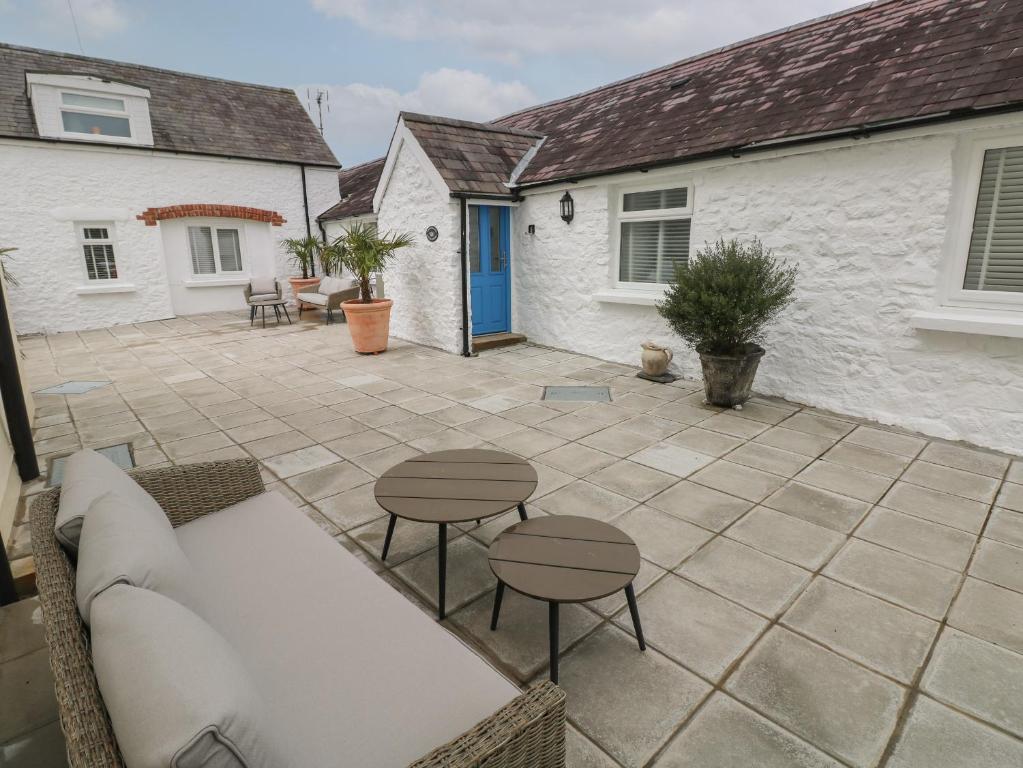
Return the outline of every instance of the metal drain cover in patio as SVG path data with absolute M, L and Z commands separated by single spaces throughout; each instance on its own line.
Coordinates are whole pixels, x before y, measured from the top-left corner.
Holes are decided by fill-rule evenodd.
M 96 452 L 106 457 L 124 470 L 132 469 L 135 465 L 129 444 L 119 444 L 96 449 Z M 46 487 L 56 487 L 62 484 L 63 477 L 67 456 L 52 459 Z
M 62 384 L 35 391 L 35 394 L 47 394 L 62 395 L 83 394 L 98 388 L 109 385 L 111 381 L 70 381 Z
M 546 386 L 544 391 L 542 399 L 550 401 L 578 401 L 611 402 L 610 388 L 601 386 Z

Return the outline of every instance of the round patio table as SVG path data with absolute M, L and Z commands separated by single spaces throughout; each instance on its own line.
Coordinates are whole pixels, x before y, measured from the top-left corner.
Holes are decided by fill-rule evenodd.
M 521 520 L 527 519 L 524 503 L 537 487 L 537 472 L 521 457 L 500 451 L 477 449 L 462 449 L 423 454 L 402 462 L 386 471 L 375 483 L 375 497 L 379 505 L 390 514 L 381 559 L 386 560 L 397 519 L 438 524 L 438 616 L 442 621 L 445 616 L 447 525 L 495 516 L 517 507 Z
M 612 525 L 586 517 L 553 515 L 523 521 L 510 526 L 493 541 L 488 556 L 491 569 L 498 580 L 490 630 L 496 631 L 505 585 L 523 595 L 548 602 L 549 607 L 550 677 L 552 682 L 558 683 L 559 619 L 559 603 L 586 602 L 602 598 L 624 589 L 640 650 L 646 649 L 632 582 L 640 569 L 640 555 L 637 546 L 627 534 Z

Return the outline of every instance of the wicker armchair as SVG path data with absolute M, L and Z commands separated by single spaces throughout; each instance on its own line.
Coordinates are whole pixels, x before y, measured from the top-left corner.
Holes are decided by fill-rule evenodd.
M 343 321 L 344 315 L 341 306 L 342 302 L 359 298 L 359 288 L 356 286 L 333 291 L 325 294 L 320 291 L 323 279 L 319 284 L 305 288 L 296 298 L 299 309 L 300 318 L 302 311 L 310 306 L 326 310 L 326 324 L 333 323 L 335 311 L 341 310 Z
M 59 488 L 40 494 L 31 507 L 31 530 L 37 582 L 62 728 L 66 738 L 70 768 L 123 768 L 123 763 L 92 667 L 88 631 L 80 619 L 75 597 L 75 567 L 54 535 L 54 523 L 59 501 Z M 565 768 L 565 696 L 561 688 L 547 681 L 533 687 L 464 734 L 413 763 L 411 768 Z M 130 473 L 160 504 L 175 527 L 263 492 L 264 488 L 256 461 L 246 459 L 134 471 Z

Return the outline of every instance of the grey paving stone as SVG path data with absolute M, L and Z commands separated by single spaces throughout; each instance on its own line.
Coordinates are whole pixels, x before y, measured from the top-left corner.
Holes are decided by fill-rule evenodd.
M 719 460 L 690 476 L 692 481 L 753 502 L 759 502 L 785 484 L 785 478 L 724 460 Z
M 659 439 L 665 439 L 681 431 L 685 428 L 681 423 L 668 419 L 642 414 L 620 423 L 620 427 L 645 435 L 655 436 Z
M 523 429 L 523 425 L 497 415 L 491 415 L 462 424 L 458 428 L 482 438 L 488 440 L 504 436 Z
M 854 429 L 855 425 L 851 423 L 803 411 L 797 413 L 780 423 L 780 426 L 791 429 L 838 440 Z
M 648 415 L 658 418 L 664 418 L 685 425 L 693 425 L 706 421 L 718 411 L 681 401 L 662 404 L 650 411 Z
M 566 768 L 619 768 L 619 764 L 592 742 L 570 725 L 566 729 L 566 758 L 565 762 Z
M 307 501 L 312 502 L 349 490 L 372 480 L 372 476 L 350 462 L 344 461 L 287 478 L 286 482 Z
M 486 416 L 487 414 L 462 404 L 455 404 L 431 413 L 430 417 L 434 420 L 450 426 L 458 426 Z M 510 412 L 505 412 L 505 416 L 521 423 L 526 423 L 517 418 Z M 523 406 L 522 409 L 516 409 L 517 412 L 527 408 L 537 408 L 541 406 Z M 550 412 L 549 418 L 556 416 L 557 412 Z
M 992 501 L 1000 483 L 999 479 L 973 473 L 954 468 L 917 460 L 909 468 L 902 476 L 903 481 L 951 494 L 987 503 Z
M 639 768 L 646 763 L 711 689 L 708 684 L 650 647 L 646 652 L 639 652 L 634 638 L 613 626 L 608 625 L 596 631 L 562 658 L 560 669 L 560 684 L 568 694 L 567 705 L 569 717 L 586 734 L 627 768 Z
M 340 458 L 329 450 L 320 445 L 313 445 L 308 447 L 267 458 L 262 462 L 268 469 L 280 478 L 285 479 L 312 470 L 341 462 Z
M 645 592 L 637 600 L 646 642 L 711 682 L 717 683 L 733 662 L 749 648 L 767 625 L 767 620 L 690 582 L 669 573 Z M 634 633 L 630 613 L 623 609 L 614 622 L 628 633 Z
M 599 421 L 573 413 L 569 413 L 544 422 L 539 426 L 544 430 L 569 440 L 576 440 L 598 431 L 608 425 Z
M 349 459 L 394 445 L 398 442 L 390 436 L 378 431 L 371 429 L 324 443 L 325 447 L 344 458 Z
M 730 436 L 697 427 L 690 427 L 667 438 L 666 442 L 700 453 L 716 457 L 720 457 L 744 444 L 744 441 L 740 438 Z
M 398 520 L 396 526 L 386 564 L 392 567 L 405 561 L 412 557 L 438 545 L 438 525 Z M 348 535 L 368 552 L 373 562 L 378 564 L 387 528 L 388 518 L 384 516 L 349 531 Z M 448 544 L 463 534 L 461 530 L 454 526 L 448 526 Z
M 992 511 L 987 527 L 984 532 L 984 536 L 1019 547 L 1023 547 L 1023 514 L 1006 509 L 996 508 Z
M 446 429 L 445 426 L 425 416 L 416 416 L 411 418 L 379 427 L 379 431 L 389 435 L 402 442 L 413 441 L 439 432 Z
M 636 505 L 635 501 L 582 480 L 577 480 L 545 496 L 535 499 L 533 503 L 550 514 L 579 515 L 607 521 Z
M 859 426 L 844 439 L 848 442 L 872 448 L 913 458 L 917 456 L 927 444 L 926 439 L 889 431 L 876 429 L 871 427 Z
M 908 685 L 912 682 L 923 663 L 939 627 L 938 623 L 826 578 L 816 578 L 781 619 L 782 623 L 815 639 L 825 646 Z
M 403 461 L 422 453 L 407 445 L 397 444 L 372 452 L 358 455 L 349 459 L 354 463 L 375 477 L 379 477 L 384 472 Z
M 762 615 L 773 617 L 782 611 L 808 582 L 811 575 L 808 571 L 726 538 L 718 537 L 686 561 L 678 570 L 681 575 Z
M 646 559 L 641 559 L 640 570 L 633 582 L 634 591 L 637 597 L 654 584 L 668 572 Z M 625 607 L 627 603 L 624 590 L 595 601 L 591 601 L 585 605 L 606 618 L 611 617 Z
M 743 404 L 741 414 L 743 418 L 762 422 L 771 425 L 778 423 L 791 415 L 796 411 L 796 407 L 779 401 L 772 403 L 760 398 L 754 397 Z
M 737 519 L 753 506 L 753 503 L 707 487 L 686 480 L 680 482 L 648 500 L 647 505 L 697 524 L 714 531 L 720 531 Z
M 835 493 L 873 503 L 877 502 L 889 488 L 892 482 L 891 478 L 847 466 L 832 463 L 827 461 L 820 460 L 811 464 L 796 476 L 795 481 L 831 491 Z
M 171 459 L 176 461 L 194 455 L 232 446 L 234 445 L 225 434 L 220 432 L 213 433 L 196 436 L 161 444 L 161 448 Z
M 626 460 L 620 460 L 587 476 L 588 481 L 635 500 L 644 501 L 678 482 L 678 477 Z
M 972 576 L 1018 592 L 1023 592 L 1023 549 L 986 538 L 981 541 L 969 571 Z
M 1023 484 L 1023 459 L 1016 459 L 1011 464 L 1005 479 L 1010 482 L 1021 484 Z
M 653 764 L 654 768 L 824 768 L 842 768 L 841 764 L 802 740 L 724 694 L 717 691 L 678 736 L 669 745 Z
M 911 484 L 897 481 L 881 501 L 880 505 L 902 512 L 973 533 L 979 533 L 987 515 L 988 505 L 979 502 Z
M 314 440 L 298 431 L 291 431 L 281 434 L 255 440 L 244 445 L 244 450 L 257 459 L 264 459 L 282 454 L 291 452 L 314 445 Z
M 811 457 L 817 457 L 834 445 L 837 438 L 813 434 L 780 426 L 775 426 L 754 438 L 753 442 L 760 443 Z
M 1017 512 L 1023 512 L 1023 485 L 1006 482 L 1003 485 L 997 499 L 997 505 Z
M 507 435 L 491 439 L 492 444 L 499 448 L 528 459 L 566 444 L 564 439 L 538 429 L 528 427 Z
M 878 506 L 874 508 L 856 532 L 857 537 L 951 569 L 963 570 L 969 560 L 976 540 L 976 536 L 961 530 L 935 523 Z
M 766 430 L 769 425 L 762 422 L 744 418 L 730 411 L 724 411 L 700 422 L 702 428 L 714 431 L 748 440 Z
M 959 584 L 960 575 L 956 572 L 853 538 L 826 566 L 823 573 L 839 581 L 900 605 L 931 618 L 939 620 L 943 618 Z
M 429 434 L 409 441 L 408 445 L 422 452 L 433 452 L 445 450 L 466 449 L 482 446 L 484 442 L 481 438 L 453 428 L 443 428 L 439 431 L 433 431 Z M 509 437 L 513 437 L 521 433 L 513 433 Z
M 0 744 L 12 741 L 57 719 L 57 704 L 47 650 L 43 648 L 11 659 L 0 665 Z
M 68 768 L 66 744 L 59 720 L 55 720 L 6 744 L 0 745 L 0 764 L 8 768 Z
M 866 514 L 870 507 L 868 503 L 828 491 L 794 482 L 780 489 L 765 500 L 762 505 L 841 533 L 850 533 Z
M 496 580 L 489 567 L 485 547 L 469 537 L 461 536 L 447 544 L 446 612 L 450 614 L 495 586 Z M 438 581 L 437 548 L 435 543 L 433 547 L 393 568 L 392 572 L 419 592 L 433 607 L 437 607 Z M 437 535 L 438 526 L 432 526 L 434 535 Z M 447 528 L 451 534 L 452 525 Z
M 616 462 L 615 457 L 607 453 L 576 443 L 569 443 L 558 448 L 536 456 L 535 460 L 577 477 L 584 477 Z
M 872 473 L 893 478 L 897 478 L 911 462 L 910 458 L 845 441 L 837 444 L 825 453 L 822 458 L 827 461 L 838 464 L 852 467 Z
M 355 434 L 367 430 L 366 425 L 346 417 L 330 418 L 322 422 L 302 428 L 303 432 L 318 442 L 322 443 Z M 333 412 L 328 412 L 332 416 L 338 416 Z
M 726 535 L 768 554 L 810 570 L 818 570 L 846 540 L 845 536 L 834 531 L 765 507 L 756 507 L 729 528 Z
M 0 664 L 42 648 L 46 645 L 39 598 L 37 596 L 24 599 L 0 608 Z
M 873 766 L 878 761 L 893 730 L 904 696 L 904 688 L 780 627 L 774 627 L 756 646 L 726 683 L 726 690 L 816 746 L 838 756 L 854 766 Z
M 337 526 L 341 530 L 345 531 L 381 517 L 387 513 L 378 504 L 373 493 L 374 483 L 367 483 L 335 495 L 326 497 L 313 502 L 313 506 Z
M 810 461 L 809 457 L 803 455 L 761 444 L 749 442 L 744 444 L 727 455 L 728 461 L 745 465 L 777 475 L 788 477 L 792 477 L 805 467 Z
M 669 569 L 673 568 L 714 536 L 711 532 L 668 514 L 646 506 L 638 506 L 615 520 L 614 524 L 634 539 L 643 557 L 664 568 Z
M 713 457 L 695 452 L 681 447 L 662 442 L 651 446 L 634 454 L 629 458 L 633 461 L 679 477 L 685 477 L 714 461 Z
M 651 445 L 659 440 L 658 435 L 642 434 L 619 424 L 607 428 L 586 436 L 579 441 L 584 445 L 591 447 L 620 458 L 623 458 Z
M 411 418 L 416 414 L 394 405 L 383 405 L 365 412 L 357 413 L 348 413 L 356 420 L 370 427 L 377 428 Z M 312 417 L 300 420 L 295 417 L 291 417 L 296 427 L 300 428 L 318 423 L 316 419 Z M 347 411 L 355 407 L 353 404 L 360 402 L 357 400 L 334 408 L 339 411 Z
M 917 699 L 903 729 L 892 755 L 887 764 L 888 768 L 1000 768 L 1023 765 L 1023 743 L 943 706 L 922 695 Z
M 531 498 L 535 500 L 574 481 L 574 477 L 566 473 L 560 471 L 541 463 L 533 464 L 533 466 L 538 476 L 538 482 L 537 487 Z
M 1023 656 L 947 627 L 942 634 L 920 686 L 923 691 L 948 704 L 1013 733 L 1017 736 L 1023 736 L 1023 708 L 1020 704 L 1020 693 L 1023 689 Z
M 1010 463 L 1010 459 L 1004 456 L 963 446 L 936 442 L 931 442 L 919 456 L 922 460 L 996 478 L 1001 479 Z

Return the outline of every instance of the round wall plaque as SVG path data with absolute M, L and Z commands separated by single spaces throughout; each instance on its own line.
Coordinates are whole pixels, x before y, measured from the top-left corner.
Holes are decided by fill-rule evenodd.
M 426 230 L 426 236 L 429 242 L 433 242 L 437 240 L 439 236 L 439 232 L 435 226 L 429 226 Z

